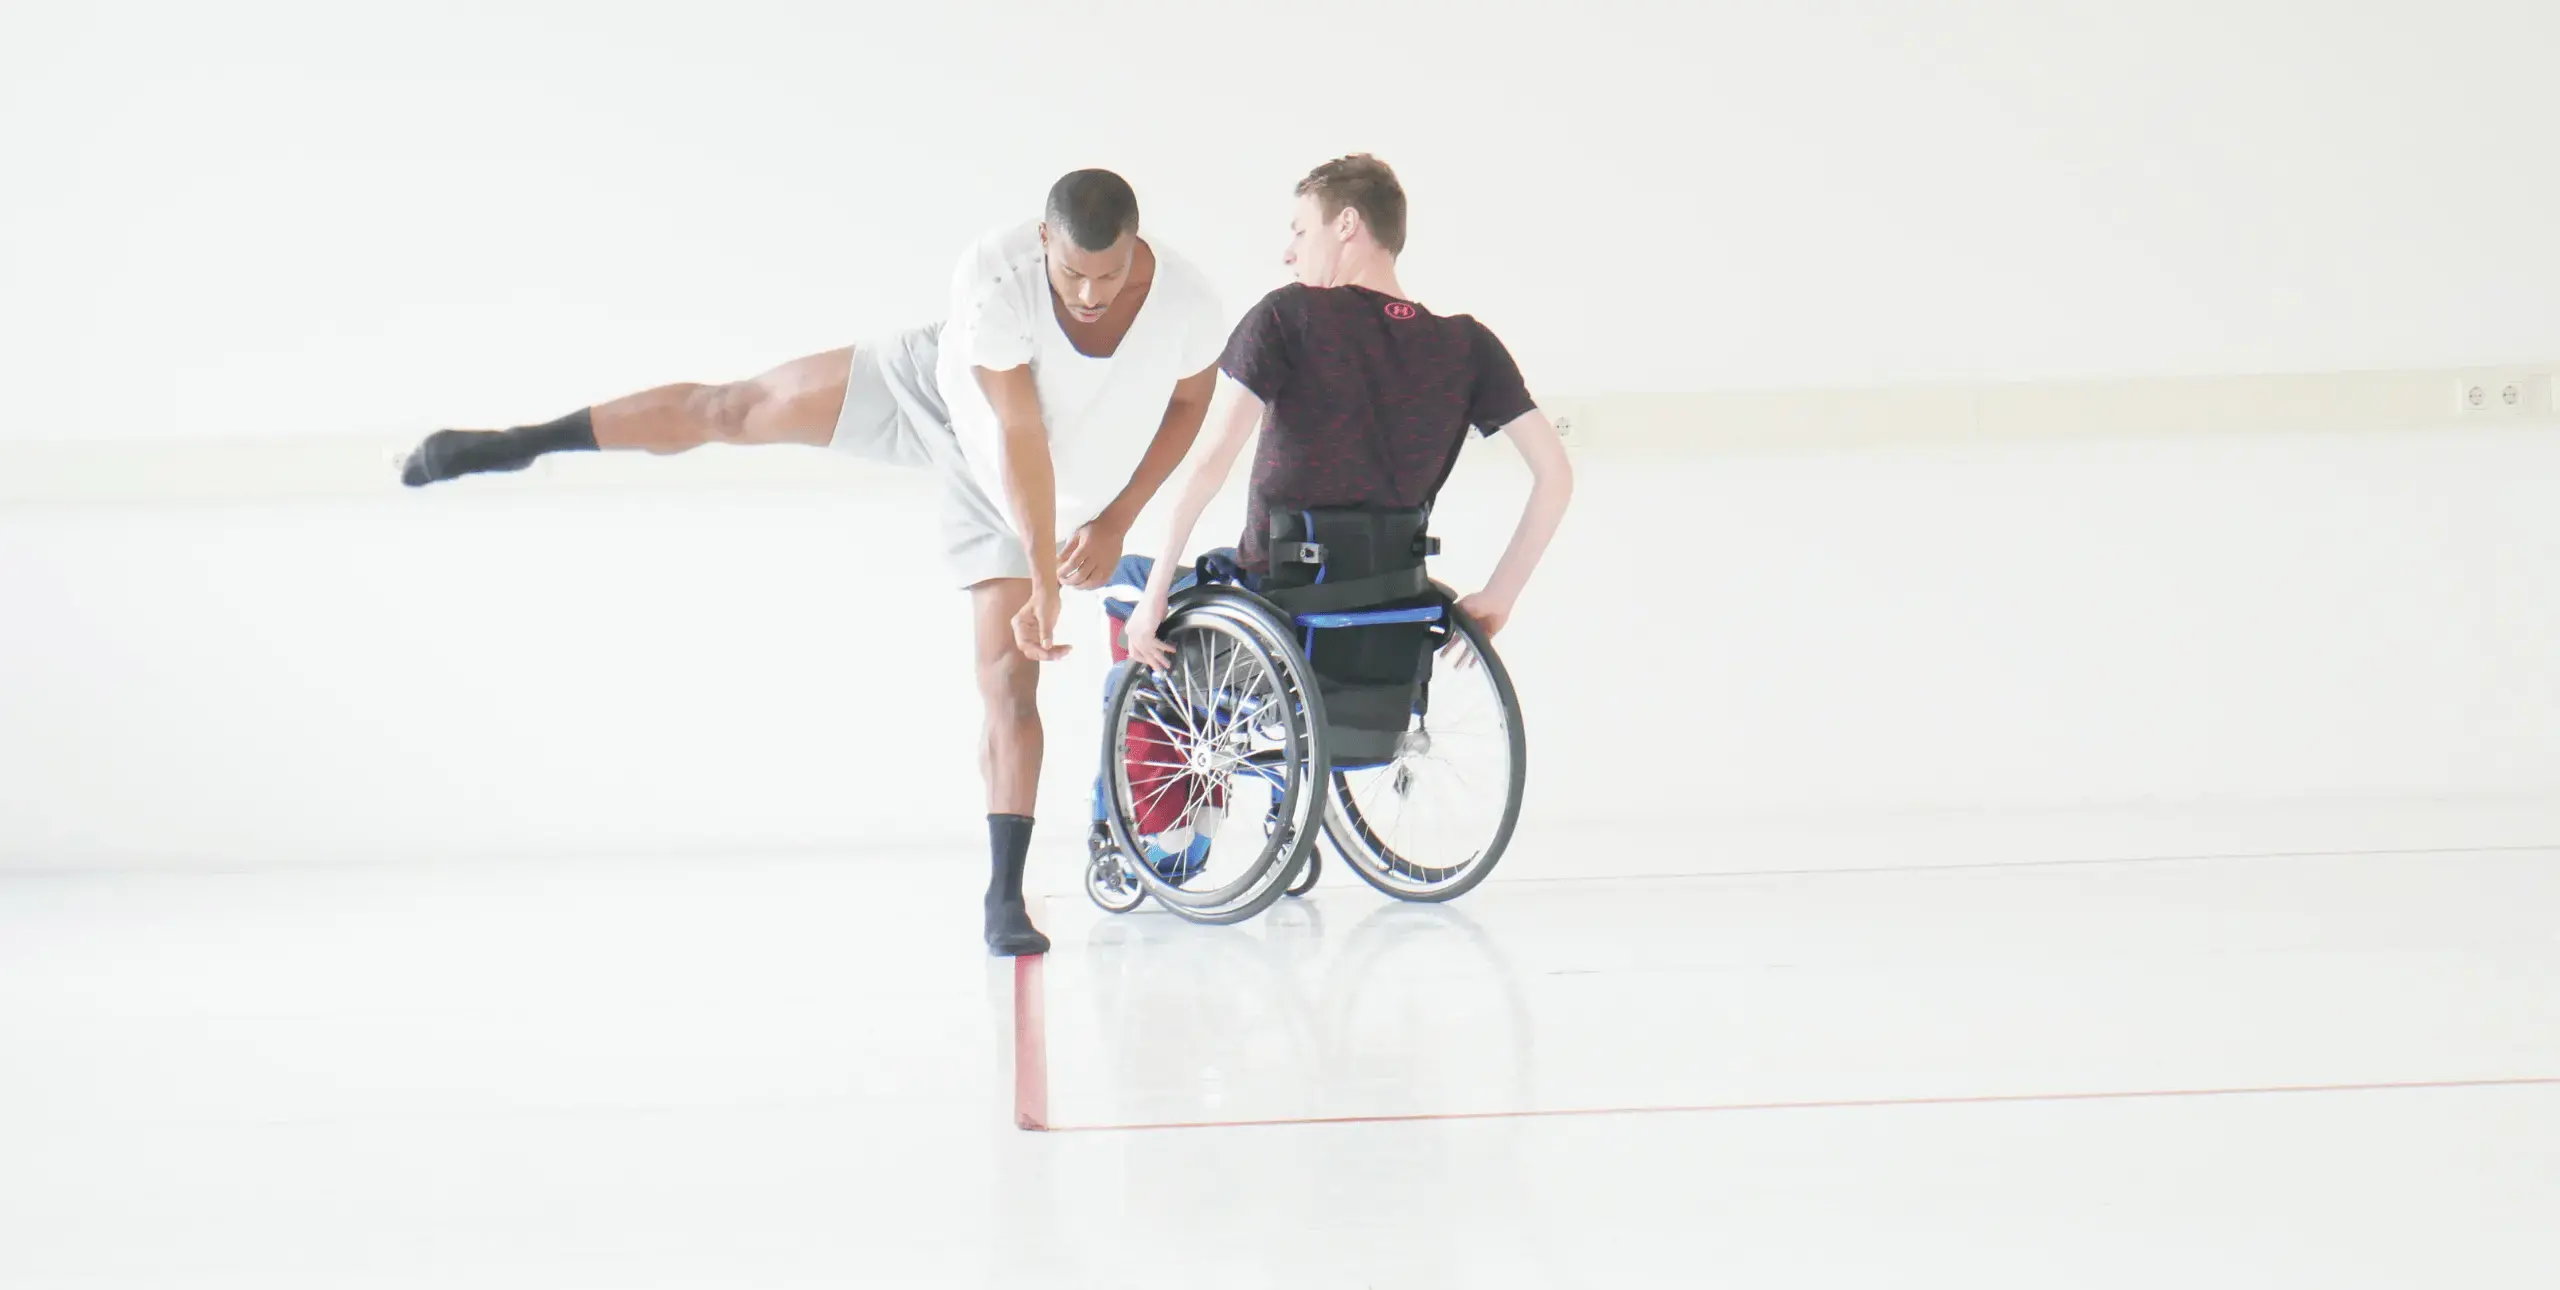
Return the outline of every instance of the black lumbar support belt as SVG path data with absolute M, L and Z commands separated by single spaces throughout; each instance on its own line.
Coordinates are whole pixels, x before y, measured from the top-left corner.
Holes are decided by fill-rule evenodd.
M 1439 541 L 1426 533 L 1427 513 L 1420 508 L 1283 510 L 1275 507 L 1270 514 L 1272 569 L 1262 593 L 1277 606 L 1293 614 L 1326 613 L 1365 609 L 1431 594 L 1425 559 L 1439 553 Z

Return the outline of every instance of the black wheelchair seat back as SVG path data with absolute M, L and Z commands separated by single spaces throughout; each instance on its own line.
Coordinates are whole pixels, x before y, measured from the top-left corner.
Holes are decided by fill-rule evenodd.
M 1260 593 L 1299 624 L 1300 640 L 1324 697 L 1335 762 L 1349 767 L 1392 760 L 1399 739 L 1426 705 L 1431 662 L 1448 629 L 1444 600 L 1428 579 L 1427 561 L 1438 545 L 1427 533 L 1428 513 L 1425 509 L 1324 508 L 1293 510 L 1275 507 L 1271 511 L 1270 568 Z

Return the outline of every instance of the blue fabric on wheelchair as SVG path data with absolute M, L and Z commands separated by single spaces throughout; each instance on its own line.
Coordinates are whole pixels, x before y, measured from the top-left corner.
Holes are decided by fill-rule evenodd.
M 1403 609 L 1330 613 L 1299 614 L 1294 620 L 1298 626 L 1317 629 L 1331 629 L 1394 624 L 1406 624 L 1438 622 L 1444 614 L 1441 606 L 1434 605 Z

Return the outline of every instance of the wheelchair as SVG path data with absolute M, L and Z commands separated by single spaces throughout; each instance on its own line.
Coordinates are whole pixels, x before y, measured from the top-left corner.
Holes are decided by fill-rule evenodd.
M 1177 916 L 1198 923 L 1237 923 L 1313 886 L 1327 850 L 1382 893 L 1405 901 L 1449 901 L 1481 883 L 1502 857 L 1517 821 L 1526 781 L 1525 733 L 1514 684 L 1483 630 L 1457 607 L 1457 595 L 1428 577 L 1427 558 L 1439 552 L 1424 510 L 1335 508 L 1273 514 L 1270 575 L 1251 579 L 1221 552 L 1196 562 L 1193 585 L 1174 594 L 1159 633 L 1173 660 L 1162 670 L 1123 660 L 1108 690 L 1086 892 L 1105 911 L 1128 912 L 1151 898 Z

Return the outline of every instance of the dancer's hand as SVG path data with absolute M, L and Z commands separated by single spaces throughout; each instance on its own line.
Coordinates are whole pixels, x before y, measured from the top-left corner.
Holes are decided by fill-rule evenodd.
M 1151 591 L 1135 605 L 1125 627 L 1125 644 L 1130 657 L 1151 668 L 1161 670 L 1170 666 L 1172 655 L 1170 649 L 1160 640 L 1158 633 L 1168 608 L 1168 597 Z
M 1507 623 L 1513 609 L 1512 598 L 1487 589 L 1462 598 L 1457 603 L 1457 608 L 1475 622 L 1488 640 L 1499 633 Z
M 1457 602 L 1456 609 L 1475 622 L 1488 641 L 1506 625 L 1512 611 L 1512 600 L 1489 589 L 1462 598 Z M 1465 637 L 1453 630 L 1441 652 L 1455 666 L 1463 670 L 1473 667 L 1476 662 L 1474 651 L 1467 646 Z
M 1035 583 L 1032 595 L 1011 621 L 1017 645 L 1027 657 L 1040 662 L 1057 661 L 1071 653 L 1071 647 L 1055 642 L 1056 629 L 1061 617 L 1061 590 L 1055 583 L 1043 585 Z
M 1103 585 L 1112 574 L 1122 556 L 1128 525 L 1105 514 L 1080 527 L 1071 537 L 1059 560 L 1059 574 L 1064 585 L 1088 591 Z

